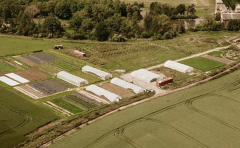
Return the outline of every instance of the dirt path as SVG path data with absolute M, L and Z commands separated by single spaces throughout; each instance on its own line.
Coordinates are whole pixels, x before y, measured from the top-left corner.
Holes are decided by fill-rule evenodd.
M 117 112 L 124 109 L 135 106 L 136 105 L 149 101 L 158 97 L 167 95 L 175 92 L 189 88 L 206 82 L 215 78 L 225 73 L 230 71 L 230 70 L 235 68 L 236 67 L 240 65 L 240 63 L 239 63 L 233 67 L 230 68 L 214 76 L 213 76 L 201 81 L 188 85 L 187 86 L 172 90 L 167 91 L 167 92 L 152 96 L 152 97 L 136 102 L 133 103 L 119 108 L 108 113 L 90 121 L 86 124 L 86 123 L 78 127 L 71 130 L 66 133 L 59 136 L 51 141 L 47 143 L 42 145 L 40 148 L 44 148 L 48 147 L 55 142 L 58 142 L 56 141 L 60 140 L 66 136 L 88 125 L 89 124 L 93 123 L 107 116 Z
M 177 62 L 192 58 L 201 56 L 209 53 L 214 51 L 218 51 L 222 49 L 226 49 L 226 48 L 230 47 L 230 45 L 228 46 L 220 47 L 213 49 L 200 53 L 196 54 L 183 58 L 175 60 Z M 160 67 L 164 65 L 164 63 L 157 65 L 147 68 L 146 69 L 146 70 L 150 70 Z

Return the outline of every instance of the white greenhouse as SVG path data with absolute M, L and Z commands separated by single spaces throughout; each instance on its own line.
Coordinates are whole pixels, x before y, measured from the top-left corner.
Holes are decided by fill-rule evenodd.
M 111 74 L 98 69 L 94 68 L 90 66 L 84 66 L 82 69 L 83 72 L 94 74 L 96 76 L 97 76 L 103 80 L 105 80 L 113 77 L 112 76 Z
M 17 81 L 21 83 L 27 83 L 30 81 L 16 74 L 12 73 L 7 73 L 9 74 L 4 74 L 7 76 L 12 79 Z
M 188 66 L 174 61 L 169 60 L 164 63 L 164 67 L 166 67 L 180 72 L 185 73 L 189 73 L 193 71 L 193 67 Z
M 21 84 L 11 79 L 4 76 L 1 76 L 0 78 L 0 82 L 1 81 L 6 84 L 11 86 L 15 86 Z
M 109 91 L 95 85 L 91 85 L 87 87 L 86 86 L 86 90 L 91 92 L 99 96 L 103 96 L 109 100 L 110 102 L 114 102 L 117 101 L 117 102 L 122 99 L 121 97 Z
M 143 88 L 133 84 L 125 81 L 121 79 L 117 78 L 113 78 L 111 81 L 112 84 L 122 87 L 122 88 L 129 89 L 133 90 L 136 94 L 144 92 L 144 89 Z
M 149 83 L 155 80 L 159 80 L 163 79 L 163 76 L 161 75 L 159 75 L 144 69 L 140 69 L 131 73 L 131 77 L 135 78 L 144 82 Z
M 86 80 L 71 74 L 64 71 L 62 71 L 57 74 L 57 78 L 61 79 L 69 83 L 79 87 L 85 84 L 88 84 L 88 81 Z

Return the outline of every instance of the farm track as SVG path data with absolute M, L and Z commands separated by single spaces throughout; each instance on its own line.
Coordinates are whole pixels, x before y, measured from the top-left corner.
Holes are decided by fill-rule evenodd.
M 14 130 L 18 129 L 18 128 L 22 127 L 28 123 L 32 118 L 26 114 L 25 114 L 22 112 L 15 110 L 11 108 L 9 108 L 3 104 L 1 102 L 0 105 L 12 111 L 13 112 L 18 114 L 24 118 L 24 120 L 16 126 L 10 129 L 0 133 L 0 137 L 1 137 L 13 131 Z

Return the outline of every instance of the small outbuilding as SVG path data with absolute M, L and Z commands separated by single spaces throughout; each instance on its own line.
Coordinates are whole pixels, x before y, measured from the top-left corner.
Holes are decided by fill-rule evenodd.
M 134 93 L 138 94 L 144 92 L 144 89 L 143 88 L 131 83 L 130 83 L 118 78 L 113 78 L 111 81 L 112 84 L 119 86 L 126 89 L 130 89 L 134 91 Z
M 83 68 L 82 66 L 82 71 L 88 73 L 90 73 L 98 77 L 103 80 L 109 79 L 112 78 L 112 74 L 106 72 L 92 67 L 90 66 L 84 66 Z
M 64 71 L 62 71 L 57 74 L 57 78 L 58 78 L 69 83 L 79 87 L 83 85 L 88 84 L 88 81 L 79 77 L 76 76 Z
M 164 67 L 166 67 L 180 72 L 185 73 L 189 73 L 193 71 L 193 67 L 188 66 L 174 61 L 169 60 L 164 63 Z
M 81 52 L 77 50 L 75 50 L 74 49 L 73 54 L 78 56 L 81 57 L 85 57 L 87 55 L 83 52 Z
M 55 44 L 54 49 L 63 49 L 63 45 L 56 45 Z
M 131 76 L 132 77 L 147 83 L 150 83 L 156 80 L 161 79 L 159 80 L 163 79 L 163 76 L 161 75 L 159 75 L 144 69 L 141 69 L 137 70 L 133 72 L 130 74 Z
M 173 82 L 173 78 L 171 77 L 163 80 L 157 81 L 157 84 L 155 84 L 159 87 L 160 87 Z
M 119 96 L 113 93 L 98 86 L 94 85 L 89 85 L 91 86 L 86 87 L 86 90 L 91 92 L 95 94 L 96 95 L 100 96 L 104 96 L 106 98 L 111 102 L 117 102 L 121 100 L 122 98 Z

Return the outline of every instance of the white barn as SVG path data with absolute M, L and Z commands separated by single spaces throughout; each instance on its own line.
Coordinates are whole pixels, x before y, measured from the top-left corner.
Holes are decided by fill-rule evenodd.
M 136 94 L 144 92 L 144 89 L 143 88 L 133 84 L 125 81 L 121 79 L 117 78 L 113 78 L 111 81 L 112 84 L 122 87 L 122 88 L 129 89 L 133 90 Z
M 162 75 L 159 75 L 144 69 L 140 69 L 136 71 L 135 71 L 130 74 L 131 76 L 132 77 L 147 83 L 149 83 L 155 80 L 160 79 L 160 80 L 164 78 L 163 77 Z
M 64 71 L 62 71 L 57 74 L 57 78 L 58 78 L 67 82 L 74 85 L 79 87 L 85 84 L 88 84 L 88 81 L 79 77 L 76 76 Z
M 189 73 L 193 71 L 193 67 L 188 66 L 174 61 L 169 60 L 164 63 L 164 67 L 166 67 L 180 72 L 185 73 Z
M 82 66 L 82 71 L 87 73 L 91 73 L 95 75 L 96 76 L 97 76 L 103 80 L 105 80 L 113 77 L 112 76 L 111 74 L 98 69 L 94 68 L 90 66 L 84 66 L 83 68 Z
M 109 91 L 95 85 L 91 85 L 87 87 L 86 86 L 86 90 L 91 92 L 99 96 L 103 96 L 109 100 L 110 102 L 114 102 L 117 101 L 117 102 L 122 99 L 121 97 Z

